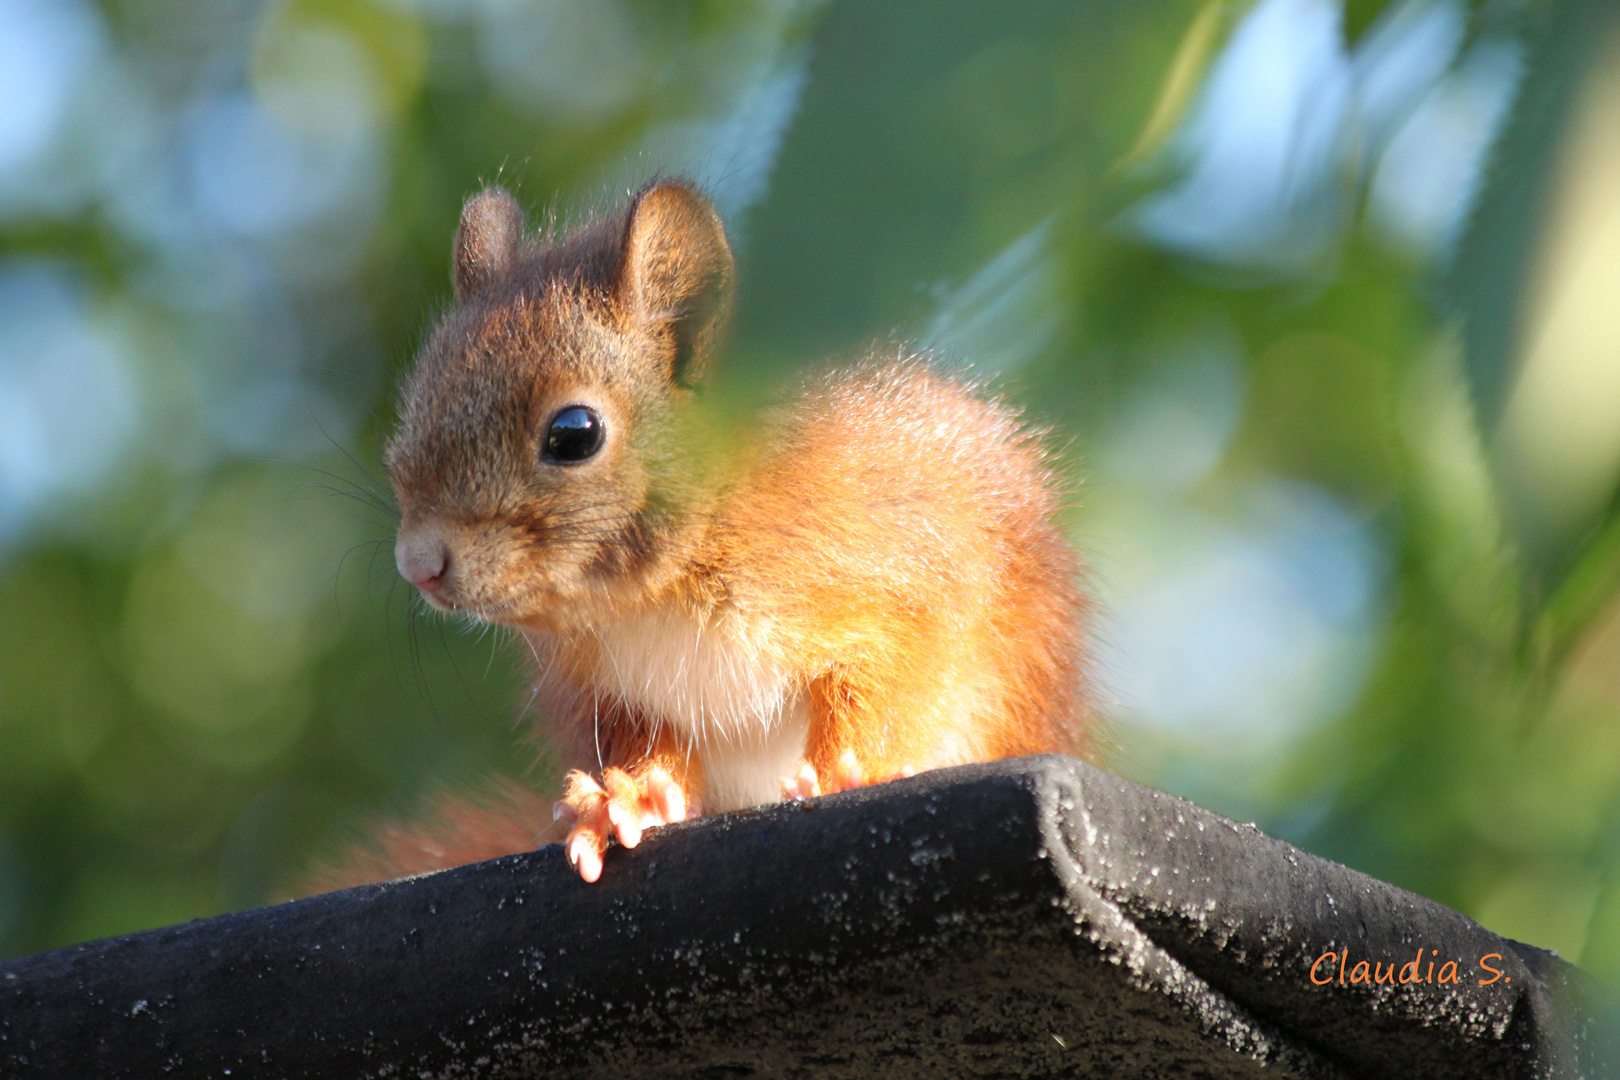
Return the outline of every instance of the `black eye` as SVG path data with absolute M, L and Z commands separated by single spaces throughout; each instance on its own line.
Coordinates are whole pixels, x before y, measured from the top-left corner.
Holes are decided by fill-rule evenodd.
M 552 418 L 545 437 L 545 458 L 551 462 L 568 464 L 581 462 L 595 455 L 604 443 L 605 425 L 597 411 L 584 406 L 570 406 L 560 411 Z

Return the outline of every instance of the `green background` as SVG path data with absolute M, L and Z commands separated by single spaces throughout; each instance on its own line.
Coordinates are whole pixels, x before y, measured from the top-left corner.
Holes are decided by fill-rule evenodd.
M 1493 43 L 1524 73 L 1461 238 L 1419 242 L 1386 224 L 1378 168 L 1390 132 L 1345 121 L 1315 185 L 1276 234 L 1252 233 L 1238 254 L 1174 243 L 1143 224 L 1146 206 L 1196 172 L 1201 92 L 1258 9 L 1236 3 L 893 0 L 881 3 L 306 0 L 268 4 L 132 1 L 77 8 L 53 62 L 74 73 L 49 142 L 9 172 L 0 130 L 0 895 L 0 953 L 11 955 L 260 904 L 375 818 L 408 814 L 428 792 L 499 774 L 552 782 L 525 740 L 525 672 L 504 637 L 429 615 L 393 572 L 380 450 L 391 425 L 392 385 L 448 294 L 448 246 L 461 200 L 488 180 L 509 185 L 538 222 L 579 218 L 657 172 L 690 172 L 714 187 L 739 245 L 740 295 L 727 369 L 738 381 L 768 385 L 811 363 L 917 340 L 988 374 L 1052 436 L 1082 494 L 1067 524 L 1089 555 L 1105 614 L 1096 663 L 1114 721 L 1110 764 L 1571 957 L 1607 980 L 1620 974 L 1620 548 L 1612 485 L 1551 510 L 1498 433 L 1522 365 L 1541 257 L 1582 95 L 1615 66 L 1612 18 L 1599 2 L 1475 4 L 1435 74 L 1444 81 Z M 1344 11 L 1339 48 L 1350 56 L 1393 18 L 1393 5 L 1356 0 Z M 1229 652 L 1250 601 L 1291 574 L 1251 655 Z M 1296 615 L 1319 650 L 1285 671 L 1265 644 Z M 1228 702 L 1155 706 L 1184 663 Z M 1185 460 L 1163 456 L 1190 432 L 1209 435 Z M 1183 620 L 1191 594 L 1216 623 Z

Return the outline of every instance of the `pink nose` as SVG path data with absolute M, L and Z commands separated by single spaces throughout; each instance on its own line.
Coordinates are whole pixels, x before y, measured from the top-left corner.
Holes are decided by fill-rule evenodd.
M 396 565 L 401 576 L 426 592 L 437 588 L 449 567 L 450 555 L 448 546 L 443 539 L 429 532 L 401 530 L 395 544 Z

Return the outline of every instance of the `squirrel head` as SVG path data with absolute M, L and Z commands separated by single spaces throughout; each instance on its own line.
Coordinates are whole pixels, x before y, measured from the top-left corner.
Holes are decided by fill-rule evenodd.
M 664 180 L 642 189 L 619 215 L 543 241 L 525 238 L 522 212 L 512 195 L 494 186 L 466 201 L 452 256 L 455 304 L 433 330 L 401 392 L 399 427 L 385 454 L 401 517 L 395 557 L 399 570 L 436 607 L 507 624 L 559 628 L 650 584 L 670 558 L 672 545 L 698 492 L 699 472 L 681 433 L 694 391 L 706 376 L 730 309 L 734 263 L 720 218 L 710 202 L 689 184 Z

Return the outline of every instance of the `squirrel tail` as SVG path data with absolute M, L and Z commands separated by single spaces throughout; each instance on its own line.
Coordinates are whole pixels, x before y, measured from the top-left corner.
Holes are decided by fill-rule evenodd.
M 553 821 L 552 802 L 513 781 L 504 780 L 487 790 L 471 796 L 440 792 L 430 799 L 425 815 L 412 822 L 385 822 L 370 829 L 368 841 L 346 852 L 336 860 L 318 863 L 285 895 L 289 899 L 390 880 L 534 850 L 549 843 L 559 842 L 567 829 Z

